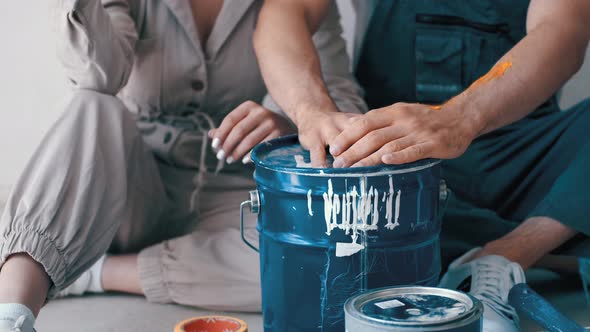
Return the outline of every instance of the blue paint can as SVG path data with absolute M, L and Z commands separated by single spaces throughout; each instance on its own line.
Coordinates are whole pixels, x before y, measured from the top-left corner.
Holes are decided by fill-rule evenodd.
M 242 204 L 242 213 L 249 204 L 253 213 L 258 213 L 259 246 L 248 244 L 260 252 L 260 259 L 264 331 L 269 332 L 312 331 L 344 331 L 344 304 L 347 299 L 366 290 L 396 285 L 437 285 L 440 269 L 440 248 L 439 244 L 441 201 L 446 199 L 446 188 L 440 178 L 440 166 L 438 160 L 424 160 L 402 166 L 383 166 L 341 169 L 328 168 L 320 169 L 307 168 L 310 155 L 299 144 L 296 136 L 289 136 L 261 144 L 252 151 L 252 159 L 256 166 L 254 175 L 258 190 L 251 192 L 251 199 Z
M 414 332 L 418 331 L 425 332 L 433 331 L 456 332 L 482 332 L 482 322 L 483 306 L 480 301 L 468 294 L 452 290 L 439 288 L 410 286 L 379 289 L 367 292 L 350 298 L 345 304 L 346 322 L 346 331 L 355 332 Z

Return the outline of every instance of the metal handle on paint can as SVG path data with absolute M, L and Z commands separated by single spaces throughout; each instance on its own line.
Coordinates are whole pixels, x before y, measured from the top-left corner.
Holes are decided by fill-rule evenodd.
M 256 214 L 258 214 L 260 210 L 260 200 L 258 190 L 253 190 L 249 192 L 250 199 L 241 203 L 240 208 L 240 225 L 241 237 L 244 243 L 257 252 L 260 250 L 250 243 L 246 238 L 244 232 L 244 210 L 246 206 L 249 206 L 250 212 Z

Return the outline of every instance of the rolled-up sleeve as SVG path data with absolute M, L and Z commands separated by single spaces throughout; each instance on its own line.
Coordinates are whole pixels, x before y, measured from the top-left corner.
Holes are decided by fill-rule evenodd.
M 130 6 L 128 1 L 122 0 L 59 0 L 55 2 L 54 15 L 54 25 L 57 36 L 57 52 L 60 61 L 63 65 L 67 76 L 72 85 L 77 88 L 88 89 L 115 96 L 126 83 L 133 67 L 134 49 L 138 36 L 134 21 L 130 15 Z

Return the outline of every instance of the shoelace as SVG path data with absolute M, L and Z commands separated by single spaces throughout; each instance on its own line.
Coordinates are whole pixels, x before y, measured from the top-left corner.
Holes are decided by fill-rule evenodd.
M 21 330 L 25 322 L 26 318 L 26 316 L 25 315 L 21 315 L 15 322 L 12 332 L 19 332 L 23 331 Z
M 499 314 L 512 320 L 518 324 L 519 320 L 515 309 L 508 304 L 507 298 L 509 289 L 503 290 L 517 283 L 525 282 L 525 276 L 520 266 L 516 264 L 512 263 L 505 265 L 494 264 L 490 262 L 478 262 L 478 273 L 474 279 L 472 289 L 475 291 L 473 295 L 492 309 Z M 506 274 L 506 269 L 510 270 Z

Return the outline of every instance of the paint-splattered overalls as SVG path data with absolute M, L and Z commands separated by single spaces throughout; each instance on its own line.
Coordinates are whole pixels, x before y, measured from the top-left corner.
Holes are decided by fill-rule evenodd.
M 526 118 L 478 138 L 462 157 L 443 162 L 444 176 L 453 192 L 443 223 L 443 255 L 446 261 L 473 246 L 484 244 L 503 235 L 530 216 L 548 216 L 574 228 L 584 234 L 564 245 L 560 250 L 586 256 L 590 255 L 590 246 L 586 236 L 590 233 L 590 101 L 585 101 L 562 113 L 554 96 Z M 525 36 L 528 1 L 520 0 L 445 1 L 425 0 L 400 0 L 396 1 L 379 1 L 372 17 L 356 70 L 358 79 L 366 90 L 366 99 L 371 109 L 398 102 L 442 103 L 462 91 L 491 68 L 498 59 Z

